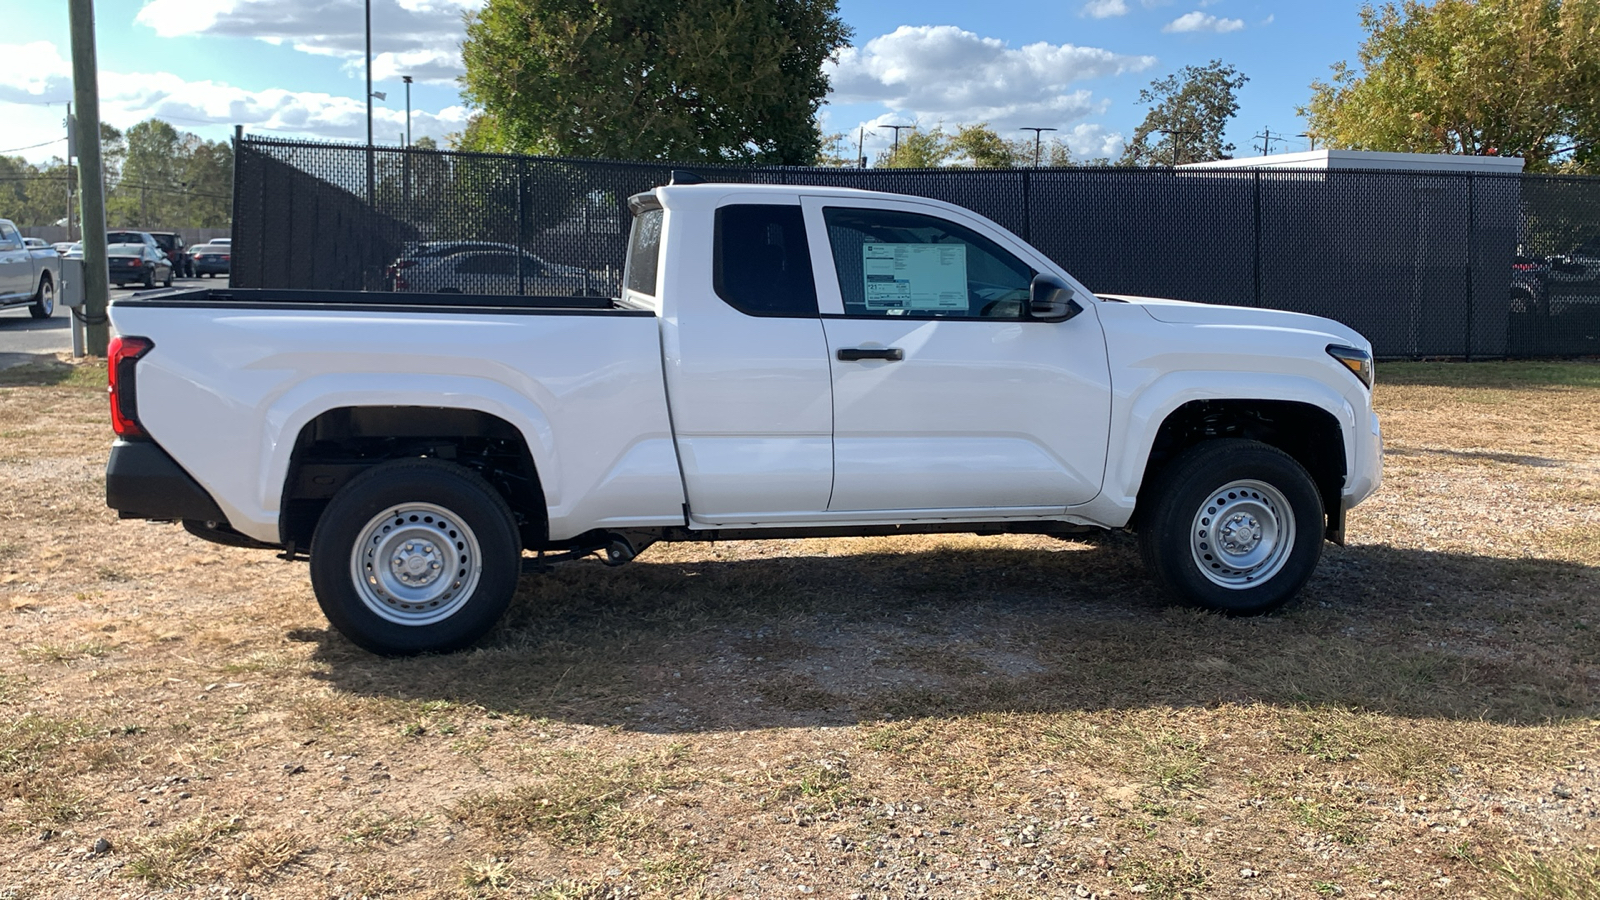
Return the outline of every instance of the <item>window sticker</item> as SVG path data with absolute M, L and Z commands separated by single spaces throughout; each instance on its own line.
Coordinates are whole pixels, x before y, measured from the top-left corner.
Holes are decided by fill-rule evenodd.
M 968 306 L 966 254 L 966 244 L 865 243 L 863 248 L 864 295 L 866 307 L 871 310 L 966 311 Z

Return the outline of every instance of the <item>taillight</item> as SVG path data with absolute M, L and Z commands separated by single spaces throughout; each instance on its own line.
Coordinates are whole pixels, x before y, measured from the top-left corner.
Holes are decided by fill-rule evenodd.
M 153 342 L 146 337 L 112 337 L 108 347 L 108 374 L 111 418 L 114 432 L 121 438 L 144 438 L 148 436 L 138 421 L 135 382 L 135 370 L 137 362 L 153 348 Z
M 136 258 L 129 260 L 129 265 L 136 268 L 143 266 L 143 260 Z

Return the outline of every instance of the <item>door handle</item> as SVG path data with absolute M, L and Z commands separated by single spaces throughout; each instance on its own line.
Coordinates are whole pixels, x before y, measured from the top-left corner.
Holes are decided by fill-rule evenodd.
M 870 349 L 864 348 L 850 348 L 837 350 L 837 358 L 842 361 L 881 360 L 890 361 L 901 361 L 904 357 L 903 350 L 899 348 Z

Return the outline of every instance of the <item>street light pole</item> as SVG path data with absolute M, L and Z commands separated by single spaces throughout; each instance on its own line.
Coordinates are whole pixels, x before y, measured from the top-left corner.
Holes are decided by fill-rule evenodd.
M 1039 168 L 1041 159 L 1041 144 L 1042 132 L 1047 131 L 1055 131 L 1059 129 L 1052 127 L 1040 127 L 1024 126 L 1018 130 L 1029 130 L 1034 132 L 1036 137 L 1035 156 L 1035 168 Z
M 375 170 L 373 152 L 372 53 L 371 10 L 371 0 L 365 0 L 365 69 L 366 73 L 367 159 L 367 201 L 369 205 L 373 204 L 375 189 Z
M 406 103 L 406 124 L 405 143 L 408 148 L 412 145 L 411 128 L 411 85 L 413 81 L 412 76 L 406 75 L 401 77 L 405 85 Z
M 899 134 L 902 129 L 911 129 L 915 127 L 911 125 L 888 125 L 875 127 L 875 130 L 892 129 L 894 133 L 893 147 L 891 153 L 891 162 L 896 161 L 898 156 Z

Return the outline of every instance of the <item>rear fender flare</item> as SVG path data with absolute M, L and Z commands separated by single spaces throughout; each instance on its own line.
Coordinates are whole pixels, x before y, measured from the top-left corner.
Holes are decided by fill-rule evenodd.
M 317 417 L 333 409 L 369 407 L 422 407 L 473 410 L 507 421 L 521 433 L 531 455 L 548 505 L 558 505 L 560 479 L 552 477 L 560 466 L 549 416 L 531 399 L 498 382 L 467 376 L 356 375 L 340 373 L 302 381 L 274 401 L 267 409 L 257 500 L 265 510 L 278 511 L 294 448 L 302 430 Z

